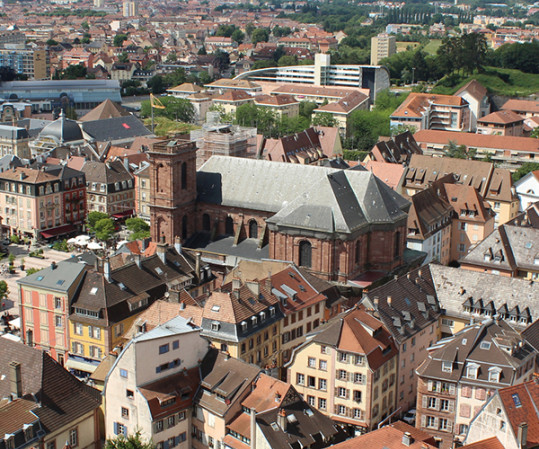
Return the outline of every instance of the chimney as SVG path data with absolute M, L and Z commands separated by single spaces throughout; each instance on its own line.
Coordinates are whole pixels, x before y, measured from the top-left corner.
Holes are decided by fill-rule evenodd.
M 402 440 L 402 444 L 405 446 L 409 446 L 413 443 L 413 439 L 410 432 L 405 432 L 403 435 Z
M 232 281 L 232 289 L 235 291 L 240 289 L 241 285 L 241 281 L 239 279 L 235 278 Z
M 52 261 L 51 264 L 51 269 L 54 270 L 57 268 L 57 265 L 55 261 Z
M 418 270 L 418 278 L 421 279 L 422 277 L 422 270 L 420 270 L 422 269 Z
M 518 430 L 517 442 L 518 446 L 519 449 L 526 449 L 527 447 L 527 441 L 528 425 L 525 421 L 519 425 Z
M 182 253 L 182 249 L 181 240 L 179 236 L 175 236 L 174 243 L 174 247 L 177 253 L 180 254 Z
M 387 303 L 389 307 L 392 307 L 392 298 L 393 297 L 389 296 L 387 298 Z
M 248 281 L 246 284 L 253 294 L 257 296 L 257 300 L 260 293 L 260 286 L 259 282 L 255 281 Z
M 141 266 L 141 255 L 139 254 L 133 254 L 133 258 L 136 264 L 140 269 Z
M 110 269 L 110 263 L 108 258 L 105 258 L 104 260 L 103 271 L 105 279 L 110 283 L 111 282 Z
M 185 310 L 185 302 L 183 301 L 181 302 L 180 303 L 180 310 Z
M 250 411 L 250 448 L 252 449 L 256 449 L 256 411 L 253 407 Z
M 144 252 L 145 252 L 148 247 L 148 240 L 150 240 L 146 238 L 141 240 L 141 251 Z
M 22 397 L 22 385 L 21 368 L 21 364 L 12 360 L 9 365 L 11 394 L 13 398 L 18 398 Z
M 278 412 L 277 419 L 277 423 L 283 432 L 287 432 L 287 422 L 286 411 L 282 408 L 280 408 Z
M 166 244 L 162 243 L 158 243 L 156 249 L 156 253 L 159 258 L 163 264 L 166 264 Z
M 201 253 L 199 252 L 196 253 L 195 270 L 195 275 L 196 275 L 199 282 L 202 280 L 201 277 Z

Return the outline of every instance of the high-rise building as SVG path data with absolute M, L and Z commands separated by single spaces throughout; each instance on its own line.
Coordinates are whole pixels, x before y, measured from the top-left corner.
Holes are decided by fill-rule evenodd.
M 4 49 L 0 49 L 0 66 L 6 66 L 12 68 L 18 74 L 27 75 L 29 79 L 46 79 L 50 78 L 50 61 L 48 49 L 28 49 L 24 48 L 16 49 Z
M 386 33 L 381 33 L 376 36 L 371 38 L 371 56 L 370 61 L 371 65 L 378 65 L 379 61 L 396 53 L 396 38 L 394 35 L 390 35 Z
M 138 15 L 138 4 L 136 1 L 128 0 L 124 0 L 123 3 L 123 16 L 126 17 L 133 17 Z

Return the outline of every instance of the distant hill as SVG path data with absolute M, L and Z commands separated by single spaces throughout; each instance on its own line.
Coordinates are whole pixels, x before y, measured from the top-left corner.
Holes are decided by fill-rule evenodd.
M 441 79 L 432 90 L 433 93 L 452 95 L 460 88 L 470 81 L 471 79 L 475 79 L 488 89 L 490 93 L 498 95 L 515 96 L 527 96 L 539 93 L 539 77 L 537 74 L 525 73 L 518 70 L 492 67 L 486 67 L 485 72 L 468 76 L 456 75 L 457 74 L 448 75 Z

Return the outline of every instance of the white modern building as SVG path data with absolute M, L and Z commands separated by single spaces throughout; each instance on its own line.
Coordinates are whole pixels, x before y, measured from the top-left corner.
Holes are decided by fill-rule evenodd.
M 288 84 L 292 83 L 322 86 L 335 86 L 369 88 L 371 101 L 375 99 L 377 93 L 390 87 L 390 74 L 388 69 L 383 66 L 351 65 L 331 65 L 330 54 L 315 54 L 314 65 L 302 65 L 282 67 L 272 67 L 248 71 L 240 74 L 234 79 L 248 79 L 252 81 L 271 82 L 282 84 Z

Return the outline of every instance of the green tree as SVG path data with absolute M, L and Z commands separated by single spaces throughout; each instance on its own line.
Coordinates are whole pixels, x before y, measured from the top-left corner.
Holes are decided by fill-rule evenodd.
M 164 107 L 165 105 L 165 109 L 154 109 L 154 116 L 163 116 L 169 119 L 187 123 L 193 122 L 195 115 L 194 107 L 189 100 L 169 96 L 159 98 Z M 141 117 L 149 117 L 151 114 L 151 107 L 149 99 L 142 102 L 141 109 Z
M 93 211 L 88 214 L 87 219 L 87 224 L 88 228 L 91 232 L 95 232 L 95 226 L 97 222 L 103 219 L 110 218 L 108 214 L 102 212 L 94 211 Z
M 87 74 L 87 68 L 81 64 L 71 65 L 67 67 L 59 74 L 61 80 L 62 79 L 71 80 L 85 78 Z
M 128 39 L 128 35 L 126 34 L 118 33 L 120 34 L 116 34 L 113 41 L 113 45 L 116 47 L 122 47 L 124 41 Z
M 31 267 L 26 270 L 26 275 L 28 276 L 37 272 L 41 271 L 43 269 Z
M 299 109 L 299 114 L 304 117 L 309 119 L 310 120 L 314 110 L 317 108 L 317 104 L 315 102 L 303 101 L 304 102 L 300 102 Z
M 539 170 L 539 163 L 531 162 L 526 162 L 517 170 L 512 174 L 513 182 L 517 181 L 529 173 L 533 171 Z
M 539 125 L 532 130 L 532 131 L 530 135 L 531 138 L 535 138 L 539 139 Z
M 332 127 L 336 127 L 338 124 L 337 120 L 334 118 L 332 114 L 328 113 L 318 113 L 313 116 L 311 124 L 314 126 Z
M 203 47 L 199 47 L 201 48 L 199 49 L 197 54 L 200 55 L 207 55 L 207 50 L 206 52 L 205 46 L 201 46 Z
M 239 44 L 241 44 L 245 38 L 245 34 L 238 28 L 237 27 L 231 35 L 232 40 L 238 43 Z
M 88 31 L 90 27 L 87 21 L 86 20 L 81 23 L 81 28 L 85 30 L 86 31 Z
M 267 29 L 263 28 L 257 28 L 252 32 L 251 36 L 251 40 L 254 45 L 255 45 L 259 42 L 268 42 L 269 38 L 269 33 Z
M 164 92 L 165 92 L 166 88 L 163 77 L 160 75 L 155 75 L 147 81 L 147 86 L 153 94 L 160 94 Z
M 143 219 L 139 218 L 130 218 L 126 220 L 126 226 L 132 233 L 129 238 L 131 240 L 135 240 L 144 239 L 150 237 L 150 227 Z
M 198 77 L 202 85 L 208 84 L 212 82 L 212 78 L 207 71 L 204 71 L 200 72 Z
M 110 218 L 103 218 L 96 222 L 94 228 L 96 237 L 98 240 L 105 241 L 109 240 L 115 232 L 115 226 L 113 220 Z
M 166 61 L 167 62 L 175 62 L 177 61 L 177 57 L 176 53 L 172 52 L 168 53 Z
M 129 57 L 127 53 L 128 52 L 123 52 L 119 55 L 118 60 L 121 63 L 128 63 L 129 61 Z
M 474 159 L 476 154 L 476 149 L 469 149 L 464 145 L 457 145 L 455 141 L 449 141 L 449 143 L 444 151 L 444 155 L 448 157 L 462 159 Z
M 46 42 L 46 45 L 50 46 L 54 46 L 58 45 L 58 42 L 56 40 L 52 39 L 48 39 Z
M 150 442 L 147 442 L 141 439 L 140 433 L 138 430 L 137 432 L 126 437 L 121 435 L 113 439 L 107 440 L 105 444 L 105 449 L 154 449 L 154 445 Z
M 0 280 L 0 300 L 2 300 L 6 299 L 9 294 L 9 290 L 8 285 L 6 281 L 2 280 L 1 282 Z
M 297 65 L 297 58 L 294 56 L 286 55 L 282 55 L 278 60 L 277 65 L 281 67 L 284 66 L 292 66 Z
M 248 23 L 245 27 L 245 31 L 248 36 L 252 36 L 251 35 L 256 28 L 252 23 Z

